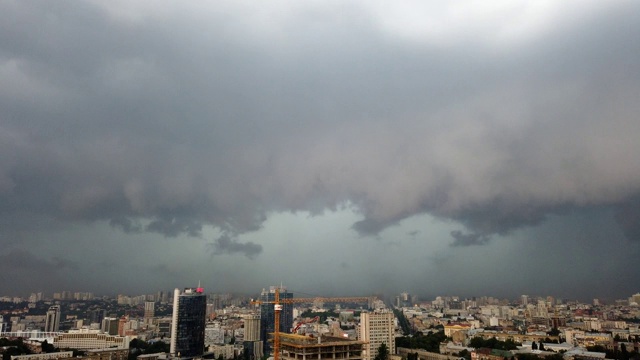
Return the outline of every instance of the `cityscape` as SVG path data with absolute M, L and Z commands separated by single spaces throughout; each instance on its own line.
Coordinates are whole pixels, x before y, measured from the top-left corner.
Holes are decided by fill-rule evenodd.
M 478 297 L 438 296 L 434 299 L 423 299 L 406 291 L 383 299 L 378 296 L 348 297 L 297 297 L 283 285 L 266 287 L 255 299 L 240 295 L 208 293 L 201 286 L 134 296 L 96 297 L 92 293 L 63 291 L 47 296 L 39 291 L 26 298 L 0 296 L 0 334 L 3 357 L 12 360 L 40 360 L 79 357 L 90 359 L 194 359 L 205 358 L 225 360 L 237 359 L 254 360 L 270 358 L 289 360 L 307 358 L 359 360 L 394 359 L 452 360 L 457 359 L 584 359 L 639 359 L 640 332 L 640 293 L 608 303 L 595 299 L 588 303 L 545 296 L 522 295 L 516 299 L 500 299 L 486 296 Z
M 188 1 L 176 0 L 0 0 L 0 360 L 640 360 L 640 12 L 640 0 L 407 0 L 385 1 L 353 0 Z

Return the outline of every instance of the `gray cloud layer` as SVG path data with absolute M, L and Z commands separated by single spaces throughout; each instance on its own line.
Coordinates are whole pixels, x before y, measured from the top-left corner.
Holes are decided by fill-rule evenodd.
M 7 243 L 30 218 L 52 218 L 56 224 L 104 220 L 127 233 L 152 232 L 174 237 L 183 234 L 200 238 L 204 224 L 212 224 L 225 233 L 213 243 L 213 254 L 243 253 L 252 259 L 264 249 L 259 244 L 238 242 L 236 235 L 259 229 L 271 212 L 306 211 L 316 214 L 350 205 L 364 216 L 352 227 L 362 235 L 374 235 L 406 218 L 425 213 L 462 223 L 467 231 L 452 231 L 453 245 L 483 245 L 496 235 L 507 235 L 522 227 L 540 225 L 549 215 L 600 207 L 616 208 L 615 217 L 629 240 L 640 241 L 638 199 L 640 192 L 640 120 L 640 23 L 636 22 L 637 3 L 613 1 L 590 13 L 560 8 L 544 29 L 504 42 L 495 28 L 481 29 L 475 34 L 410 37 L 391 31 L 365 4 L 290 6 L 286 10 L 266 9 L 266 14 L 279 15 L 271 22 L 245 5 L 198 9 L 167 2 L 164 9 L 63 1 L 54 3 L 5 2 L 0 5 L 0 197 L 0 215 L 4 220 Z

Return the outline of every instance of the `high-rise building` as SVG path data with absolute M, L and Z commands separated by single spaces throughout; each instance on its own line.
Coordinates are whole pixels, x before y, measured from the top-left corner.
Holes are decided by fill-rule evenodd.
M 46 314 L 45 328 L 45 332 L 59 332 L 59 326 L 61 314 L 61 309 L 59 305 L 50 306 Z
M 286 287 L 281 285 L 279 286 L 271 286 L 269 291 L 263 290 L 260 299 L 262 303 L 260 307 L 261 311 L 260 324 L 260 339 L 264 345 L 264 355 L 271 354 L 271 349 L 272 347 L 268 340 L 269 338 L 269 334 L 274 332 L 275 326 L 275 310 L 274 305 L 276 289 L 279 289 L 279 299 L 293 299 L 293 294 L 287 291 Z M 288 333 L 293 325 L 293 304 L 281 303 L 282 308 L 280 312 L 280 325 L 279 332 Z
M 392 311 L 386 310 L 378 310 L 371 312 L 362 312 L 360 316 L 359 341 L 365 341 L 365 350 L 363 360 L 373 360 L 377 355 L 378 348 L 384 342 L 390 354 L 395 354 L 395 338 L 394 334 L 395 324 L 395 317 Z
M 89 324 L 96 323 L 101 324 L 103 319 L 104 319 L 106 314 L 106 310 L 102 309 L 95 309 L 91 310 L 87 310 L 87 319 Z
M 145 324 L 150 325 L 155 315 L 155 302 L 151 301 L 150 301 L 145 302 L 144 318 Z
M 119 319 L 114 317 L 105 317 L 102 321 L 102 332 L 103 332 L 110 335 L 117 335 L 118 333 L 119 323 Z
M 243 319 L 244 321 L 244 341 L 260 341 L 260 315 L 244 315 Z
M 174 290 L 172 324 L 170 350 L 171 356 L 186 357 L 190 357 L 202 355 L 204 351 L 206 308 L 206 296 L 202 287 L 196 288 L 185 288 L 183 292 L 178 289 Z
M 243 319 L 244 321 L 244 340 L 243 344 L 244 348 L 244 360 L 252 360 L 261 359 L 263 356 L 263 343 L 260 339 L 260 315 L 244 315 Z
M 118 321 L 118 335 L 120 336 L 124 336 L 127 329 L 127 324 L 129 320 L 128 316 L 123 315 Z

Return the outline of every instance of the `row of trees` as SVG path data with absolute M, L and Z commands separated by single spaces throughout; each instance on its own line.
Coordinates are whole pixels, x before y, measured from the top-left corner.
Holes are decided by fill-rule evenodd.
M 170 349 L 170 345 L 162 341 L 157 341 L 150 343 L 144 341 L 139 339 L 132 339 L 129 345 L 129 353 L 128 360 L 135 360 L 138 355 L 145 354 L 150 354 L 164 352 L 168 353 Z
M 413 329 L 409 321 L 401 310 L 395 309 L 393 309 L 394 314 L 397 319 L 400 326 L 404 335 L 408 335 L 413 333 Z
M 24 344 L 22 337 L 14 340 L 10 340 L 6 338 L 0 338 L 0 347 L 7 347 L 5 351 L 2 354 L 2 360 L 10 360 L 11 356 L 20 355 L 26 355 L 34 353 Z M 41 343 L 42 353 L 50 353 L 59 351 L 52 345 L 48 343 L 46 339 Z
M 475 337 L 470 341 L 469 346 L 473 348 L 487 348 L 503 350 L 516 350 L 521 343 L 517 343 L 510 339 L 503 341 L 498 340 L 494 337 L 486 340 L 480 337 Z
M 430 352 L 439 353 L 439 349 L 440 343 L 446 340 L 447 338 L 444 333 L 444 331 L 437 331 L 433 332 L 431 331 L 424 335 L 422 332 L 417 332 L 412 336 L 405 336 L 396 338 L 396 347 L 402 347 L 412 349 L 420 349 L 425 350 Z

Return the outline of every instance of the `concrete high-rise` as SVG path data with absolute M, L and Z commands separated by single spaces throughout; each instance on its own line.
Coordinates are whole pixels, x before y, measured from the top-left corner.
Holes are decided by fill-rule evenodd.
M 260 324 L 260 339 L 264 345 L 264 354 L 271 354 L 271 350 L 272 346 L 269 342 L 269 334 L 274 332 L 275 326 L 275 310 L 274 305 L 276 288 L 279 290 L 279 299 L 293 299 L 293 294 L 287 291 L 286 287 L 281 285 L 279 286 L 271 286 L 269 291 L 263 290 L 260 299 L 262 303 L 260 307 L 261 311 Z M 279 332 L 288 333 L 293 325 L 293 304 L 281 303 L 282 309 L 280 312 L 280 325 Z
M 394 331 L 395 329 L 395 317 L 392 311 L 386 310 L 377 310 L 373 312 L 362 312 L 360 316 L 359 341 L 365 341 L 365 349 L 363 360 L 373 360 L 378 354 L 378 349 L 382 343 L 385 343 L 390 355 L 396 352 Z
M 260 339 L 260 315 L 244 315 L 243 319 L 244 321 L 244 340 L 243 344 L 244 350 L 243 352 L 245 360 L 252 360 L 261 359 L 263 356 L 263 343 Z
M 146 325 L 150 325 L 152 322 L 155 315 L 155 302 L 151 301 L 146 301 L 145 304 L 144 317 L 144 321 Z
M 171 356 L 184 357 L 195 357 L 203 354 L 204 350 L 206 313 L 206 296 L 202 287 L 196 288 L 185 288 L 182 292 L 178 289 L 174 290 L 173 304 L 172 327 L 171 333 L 170 352 Z
M 59 305 L 50 306 L 46 314 L 45 328 L 45 332 L 59 332 L 59 326 L 61 314 L 61 309 Z
M 244 315 L 243 319 L 244 321 L 244 341 L 260 341 L 260 315 Z

